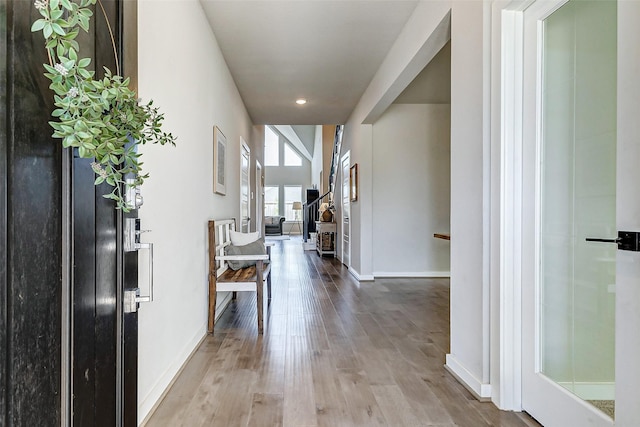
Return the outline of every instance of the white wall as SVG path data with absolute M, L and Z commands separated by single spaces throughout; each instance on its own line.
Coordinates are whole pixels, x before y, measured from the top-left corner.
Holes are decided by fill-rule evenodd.
M 488 170 L 485 176 L 485 148 L 490 146 L 488 114 L 484 108 L 488 100 L 489 73 L 485 68 L 485 59 L 489 52 L 489 38 L 485 38 L 485 12 L 489 3 L 475 1 L 453 1 L 452 5 L 451 26 L 451 83 L 452 87 L 451 106 L 451 300 L 451 339 L 450 352 L 447 356 L 447 366 L 461 378 L 478 394 L 484 397 L 491 397 L 489 370 L 489 353 L 485 350 L 489 340 L 488 284 L 485 280 L 485 271 L 489 266 L 485 253 L 488 248 L 488 242 L 485 238 L 485 222 L 489 222 L 489 215 L 484 212 L 485 190 L 488 198 Z
M 450 105 L 393 104 L 373 126 L 373 227 L 375 231 L 373 269 L 375 277 L 447 277 L 450 273 L 450 242 L 433 238 L 433 233 L 449 233 L 450 226 Z
M 343 152 L 351 149 L 351 162 L 359 164 L 361 199 L 352 205 L 352 266 L 356 277 L 370 280 L 373 276 L 373 210 L 372 201 L 374 196 L 373 181 L 372 131 L 370 121 L 375 121 L 448 40 L 448 17 L 451 13 L 451 44 L 452 48 L 451 71 L 451 279 L 451 352 L 447 358 L 447 367 L 478 394 L 489 398 L 491 391 L 489 384 L 489 290 L 488 281 L 489 245 L 485 235 L 489 222 L 489 214 L 485 212 L 484 196 L 489 194 L 489 171 L 485 151 L 490 145 L 488 112 L 489 84 L 485 61 L 489 54 L 488 39 L 484 30 L 490 27 L 485 22 L 485 10 L 490 11 L 490 4 L 480 1 L 458 1 L 426 1 L 419 4 L 356 107 L 345 126 Z
M 139 212 L 143 229 L 153 230 L 143 235 L 142 240 L 155 243 L 155 302 L 142 305 L 139 315 L 139 420 L 143 420 L 154 405 L 188 356 L 206 333 L 207 313 L 207 219 L 239 217 L 240 136 L 255 147 L 252 137 L 255 131 L 203 12 L 198 1 L 161 1 L 139 0 L 139 95 L 146 100 L 152 98 L 165 114 L 166 130 L 173 132 L 178 138 L 176 147 L 143 146 L 145 170 L 152 175 L 143 187 L 144 205 Z M 216 124 L 227 137 L 227 196 L 215 195 L 212 191 L 212 129 Z M 253 161 L 251 182 L 255 182 L 255 169 Z M 141 286 L 145 286 L 147 278 L 141 277 Z M 139 264 L 144 265 L 145 260 L 141 255 Z
M 372 207 L 373 193 L 372 183 L 373 179 L 372 126 L 368 120 L 370 114 L 382 104 L 389 105 L 438 52 L 446 42 L 448 34 L 439 31 L 438 39 L 442 38 L 441 43 L 430 39 L 450 12 L 450 1 L 431 1 L 420 3 L 409 20 L 388 54 L 345 125 L 342 149 L 342 153 L 351 152 L 351 164 L 358 163 L 359 185 L 359 200 L 351 204 L 351 270 L 354 275 L 362 280 L 373 280 L 373 211 Z M 336 200 L 340 200 L 341 194 L 339 186 L 336 192 Z M 342 182 L 339 175 L 336 182 Z

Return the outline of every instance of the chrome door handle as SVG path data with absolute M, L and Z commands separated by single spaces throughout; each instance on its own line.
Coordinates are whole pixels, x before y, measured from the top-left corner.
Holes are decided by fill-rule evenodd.
M 153 302 L 153 290 L 154 286 L 153 275 L 153 243 L 136 243 L 135 245 L 136 249 L 148 249 L 149 251 L 148 265 L 149 269 L 149 291 L 148 295 L 136 296 L 135 302 Z
M 126 218 L 124 225 L 124 236 L 123 243 L 125 252 L 136 252 L 142 249 L 148 249 L 149 251 L 148 265 L 149 271 L 149 286 L 147 295 L 139 295 L 140 291 L 138 287 L 133 295 L 130 291 L 126 296 L 125 304 L 128 310 L 133 310 L 128 312 L 135 311 L 136 304 L 140 302 L 153 302 L 153 290 L 154 286 L 153 277 L 153 243 L 143 243 L 139 242 L 140 234 L 150 230 L 140 230 L 140 220 L 137 218 Z

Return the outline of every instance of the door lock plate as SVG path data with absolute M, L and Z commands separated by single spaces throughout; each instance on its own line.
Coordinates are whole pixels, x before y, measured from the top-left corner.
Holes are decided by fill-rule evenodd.
M 139 292 L 139 288 L 126 290 L 125 289 L 124 294 L 123 309 L 124 313 L 133 313 L 137 312 L 138 305 L 137 296 Z
M 640 251 L 640 232 L 618 231 L 618 250 L 635 251 Z

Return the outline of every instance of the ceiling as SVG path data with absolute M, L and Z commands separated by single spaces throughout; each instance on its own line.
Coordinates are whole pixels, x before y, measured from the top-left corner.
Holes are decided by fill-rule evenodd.
M 416 0 L 200 0 L 248 112 L 254 124 L 275 124 L 302 125 L 345 123 L 416 6 Z M 294 101 L 299 98 L 307 99 L 307 105 L 299 106 Z

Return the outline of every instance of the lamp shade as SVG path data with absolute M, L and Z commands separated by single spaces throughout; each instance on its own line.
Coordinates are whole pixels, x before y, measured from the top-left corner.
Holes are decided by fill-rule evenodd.
M 302 203 L 300 202 L 293 202 L 292 209 L 293 210 L 302 210 Z

